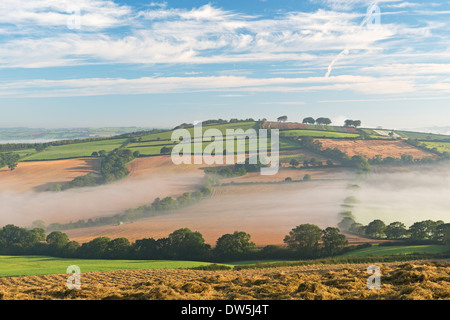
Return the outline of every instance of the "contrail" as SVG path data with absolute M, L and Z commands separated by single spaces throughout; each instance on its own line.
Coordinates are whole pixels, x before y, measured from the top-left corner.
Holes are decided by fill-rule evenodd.
M 379 9 L 377 5 L 379 1 L 377 1 L 371 4 L 368 9 L 365 17 L 361 23 L 360 22 L 359 28 L 362 29 L 370 20 L 374 19 L 374 17 L 373 13 L 376 12 L 378 16 L 378 20 L 379 18 Z M 341 56 L 346 55 L 349 53 L 349 49 L 347 47 L 337 55 L 332 61 L 329 65 L 327 69 L 327 73 L 325 74 L 325 78 L 328 78 L 332 70 L 334 65 Z M 379 20 L 376 22 L 379 23 Z

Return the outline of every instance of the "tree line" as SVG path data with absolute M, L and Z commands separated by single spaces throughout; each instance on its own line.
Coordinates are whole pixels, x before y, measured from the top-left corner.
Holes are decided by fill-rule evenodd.
M 186 227 L 173 231 L 168 237 L 157 239 L 150 238 L 140 239 L 132 243 L 126 238 L 111 239 L 107 237 L 98 237 L 81 245 L 75 241 L 71 241 L 66 234 L 60 231 L 54 231 L 46 235 L 45 230 L 41 228 L 26 229 L 13 225 L 7 225 L 0 229 L 0 254 L 19 255 L 48 255 L 58 257 L 96 259 L 129 259 L 162 260 L 185 260 L 218 262 L 249 259 L 272 259 L 276 258 L 297 259 L 304 259 L 333 256 L 339 254 L 348 243 L 344 235 L 340 233 L 338 228 L 329 227 L 323 230 L 313 224 L 302 224 L 291 230 L 284 240 L 288 247 L 270 245 L 258 250 L 248 233 L 241 231 L 225 234 L 218 238 L 214 248 L 206 243 L 201 233 L 192 231 Z
M 322 125 L 330 125 L 332 122 L 329 118 L 325 117 L 320 117 L 316 119 L 312 117 L 307 117 L 302 120 L 303 125 L 304 124 L 308 124 L 315 125 L 313 124 Z M 353 127 L 355 128 L 361 126 L 362 123 L 361 120 L 356 120 L 346 119 L 344 122 L 344 126 L 347 127 Z M 277 118 L 278 123 L 279 122 L 286 122 L 289 118 L 285 115 Z
M 436 242 L 450 245 L 450 223 L 445 223 L 441 220 L 435 221 L 431 220 L 427 220 L 413 223 L 408 229 L 403 222 L 393 222 L 387 225 L 381 219 L 376 219 L 366 225 L 364 225 L 355 221 L 350 212 L 341 213 L 344 217 L 338 225 L 338 227 L 348 233 L 377 239 L 396 240 L 407 240 L 411 242 L 418 241 Z
M 97 186 L 103 184 L 119 180 L 127 176 L 129 172 L 126 166 L 127 163 L 139 156 L 139 152 L 137 151 L 133 153 L 130 149 L 121 149 L 117 148 L 108 154 L 103 150 L 97 152 L 93 152 L 92 157 L 101 157 L 101 165 L 100 174 L 90 173 L 86 175 L 77 177 L 71 181 L 62 185 L 58 184 L 52 186 L 47 190 L 52 191 L 62 191 L 73 188 Z

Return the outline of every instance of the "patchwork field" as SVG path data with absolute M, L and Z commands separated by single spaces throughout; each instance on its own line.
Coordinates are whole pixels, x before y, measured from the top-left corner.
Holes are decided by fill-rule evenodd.
M 333 149 L 337 148 L 351 157 L 355 155 L 363 156 L 370 159 L 378 155 L 382 155 L 384 159 L 387 157 L 400 158 L 404 154 L 410 155 L 414 157 L 414 159 L 431 158 L 435 158 L 436 156 L 430 152 L 423 151 L 408 144 L 402 141 L 365 140 L 347 140 L 325 139 L 318 139 L 322 144 L 324 149 L 329 148 Z
M 77 159 L 46 161 L 21 162 L 14 171 L 10 171 L 7 167 L 0 169 L 0 192 L 17 192 L 40 191 L 44 191 L 52 184 L 67 182 L 78 176 L 84 175 L 91 172 L 98 172 L 100 169 L 100 163 L 99 159 L 93 158 L 80 158 Z
M 108 152 L 120 147 L 129 140 L 127 139 L 113 139 L 109 140 L 104 140 L 71 144 L 56 146 L 49 146 L 46 150 L 31 155 L 21 160 L 30 161 L 49 160 L 64 159 L 84 157 L 89 157 L 93 152 L 97 152 L 101 150 Z
M 382 274 L 380 291 L 367 289 L 367 264 L 306 266 L 285 268 L 229 271 L 162 270 L 158 269 L 140 270 L 130 270 L 81 273 L 81 290 L 68 290 L 66 286 L 67 274 L 37 276 L 0 278 L 0 298 L 7 300 L 64 299 L 88 299 L 92 300 L 109 299 L 169 300 L 176 299 L 203 300 L 324 300 L 371 300 L 375 299 L 400 300 L 429 300 L 450 298 L 450 264 L 442 262 L 427 262 L 416 261 L 408 263 L 386 263 L 378 264 Z

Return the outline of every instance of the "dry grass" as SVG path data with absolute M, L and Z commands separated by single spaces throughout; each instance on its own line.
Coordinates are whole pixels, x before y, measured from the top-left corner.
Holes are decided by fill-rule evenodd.
M 91 300 L 110 299 L 167 300 L 177 299 L 212 300 L 266 299 L 271 300 L 295 300 L 368 299 L 390 299 L 413 300 L 450 299 L 450 262 L 421 262 L 417 261 L 412 263 L 391 263 L 379 264 L 382 276 L 380 290 L 367 290 L 366 281 L 369 276 L 366 272 L 367 265 L 330 265 L 269 269 L 230 271 L 159 270 L 138 270 L 86 273 L 81 275 L 82 290 L 67 290 L 65 283 L 68 275 L 59 275 L 0 278 L 0 299 L 87 299 Z
M 414 159 L 431 158 L 437 157 L 432 153 L 423 151 L 408 144 L 402 141 L 365 140 L 348 140 L 326 139 L 318 139 L 322 144 L 324 149 L 329 148 L 337 148 L 351 157 L 355 155 L 363 156 L 369 159 L 373 158 L 378 155 L 382 155 L 383 158 L 387 157 L 400 158 L 404 154 L 411 155 Z

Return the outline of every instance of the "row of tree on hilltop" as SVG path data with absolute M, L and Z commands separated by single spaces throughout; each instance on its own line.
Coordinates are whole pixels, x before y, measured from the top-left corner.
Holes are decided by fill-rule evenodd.
M 312 117 L 307 117 L 303 119 L 302 123 L 305 124 L 329 125 L 333 122 L 328 118 L 324 117 L 320 117 L 316 119 Z M 361 126 L 361 121 L 359 120 L 352 120 L 348 119 L 344 121 L 344 126 L 347 127 L 356 127 L 354 128 Z M 287 116 L 281 116 L 277 118 L 278 123 L 279 122 L 286 122 L 288 118 Z

